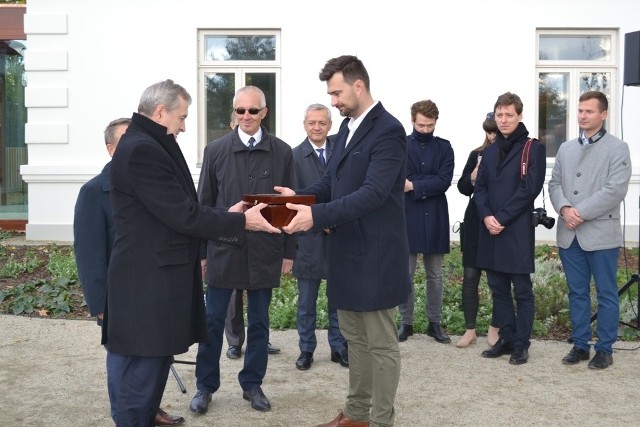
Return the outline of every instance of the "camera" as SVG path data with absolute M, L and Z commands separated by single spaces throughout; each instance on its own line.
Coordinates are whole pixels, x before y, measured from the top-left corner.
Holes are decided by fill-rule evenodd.
M 545 228 L 550 229 L 555 225 L 555 219 L 547 216 L 547 211 L 543 208 L 537 208 L 532 211 L 532 224 L 535 228 L 541 223 Z

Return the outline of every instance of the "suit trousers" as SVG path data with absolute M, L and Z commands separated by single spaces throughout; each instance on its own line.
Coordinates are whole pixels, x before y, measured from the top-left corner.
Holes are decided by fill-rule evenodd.
M 344 411 L 345 415 L 352 420 L 361 421 L 369 421 L 371 426 L 393 426 L 395 416 L 394 403 L 400 375 L 401 364 L 396 323 L 395 322 L 397 307 L 389 309 L 365 312 L 357 312 L 342 310 L 338 310 L 338 314 L 340 329 L 348 344 L 349 368 L 349 389 Z
M 321 283 L 321 279 L 317 279 L 297 278 L 298 293 L 297 314 L 297 329 L 299 336 L 299 348 L 301 352 L 314 352 L 317 345 L 317 341 L 315 332 L 317 319 L 317 299 Z M 329 320 L 328 339 L 331 351 L 338 352 L 345 350 L 346 341 L 340 332 L 337 311 L 329 302 L 328 313 Z
M 115 422 L 117 427 L 155 427 L 155 419 L 164 391 L 173 357 L 149 357 L 129 356 L 117 354 L 112 354 L 119 362 L 116 367 L 112 365 L 108 381 L 119 380 L 119 387 L 116 394 L 116 417 Z
M 242 347 L 245 341 L 244 307 L 244 290 L 241 289 L 233 291 L 228 307 L 224 330 L 228 345 Z
M 107 351 L 109 350 L 105 347 L 107 350 L 106 362 L 107 378 L 107 386 L 110 403 L 111 412 L 111 416 L 114 422 L 116 422 L 118 391 L 120 387 L 120 376 L 124 368 L 124 365 L 127 359 L 125 356 Z
M 426 314 L 429 322 L 440 323 L 443 299 L 442 263 L 444 254 L 423 254 L 423 265 L 425 269 L 426 277 Z M 405 325 L 412 325 L 414 320 L 415 292 L 414 278 L 417 266 L 417 254 L 409 254 L 409 274 L 411 278 L 411 289 L 406 303 L 399 306 L 401 317 L 401 323 Z
M 247 342 L 243 368 L 238 375 L 239 382 L 243 390 L 249 390 L 256 386 L 260 386 L 266 373 L 268 358 L 269 322 L 269 306 L 271 301 L 272 289 L 246 290 L 248 301 L 247 313 L 248 317 Z M 208 342 L 199 344 L 195 369 L 197 389 L 214 393 L 220 388 L 220 358 L 223 341 L 224 324 L 228 306 L 233 290 L 208 287 L 205 299 L 208 331 Z
M 494 312 L 500 330 L 499 334 L 506 344 L 515 347 L 529 348 L 535 313 L 533 287 L 529 273 L 520 274 L 506 273 L 490 270 L 486 270 L 489 286 L 492 292 Z M 517 305 L 517 311 L 514 307 L 513 302 L 514 298 Z M 513 284 L 513 297 L 512 294 L 512 282 Z

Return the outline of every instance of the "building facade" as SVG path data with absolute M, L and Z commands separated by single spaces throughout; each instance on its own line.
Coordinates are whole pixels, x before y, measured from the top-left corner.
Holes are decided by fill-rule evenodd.
M 262 2 L 247 0 L 240 5 L 192 0 L 157 0 L 90 2 L 83 0 L 28 0 L 24 22 L 27 44 L 25 59 L 25 102 L 28 112 L 25 136 L 29 162 L 19 170 L 29 189 L 27 239 L 72 241 L 73 208 L 79 187 L 98 172 L 108 160 L 101 132 L 109 121 L 135 112 L 141 92 L 150 84 L 169 78 L 184 86 L 193 96 L 186 131 L 177 138 L 197 183 L 205 143 L 227 132 L 234 90 L 246 84 L 258 85 L 267 93 L 269 112 L 266 122 L 268 129 L 294 147 L 304 139 L 303 116 L 305 107 L 316 102 L 331 104 L 324 85 L 317 75 L 328 58 L 351 53 L 362 59 L 370 73 L 372 94 L 411 131 L 410 106 L 418 100 L 432 99 L 441 110 L 435 134 L 451 141 L 456 156 L 454 181 L 448 193 L 451 222 L 461 220 L 467 200 L 458 193 L 455 185 L 470 151 L 483 142 L 482 122 L 499 95 L 507 91 L 517 93 L 524 102 L 523 120 L 530 131 L 547 145 L 549 178 L 559 143 L 577 136 L 577 100 L 581 92 L 595 89 L 605 91 L 610 97 L 610 115 L 607 130 L 629 142 L 634 163 L 632 179 L 624 210 L 626 240 L 637 244 L 639 231 L 640 109 L 640 86 L 624 86 L 625 35 L 639 30 L 640 2 L 635 0 L 577 1 L 523 0 L 512 6 L 496 0 L 419 3 L 400 0 L 381 11 L 370 2 L 357 0 L 347 3 L 331 0 L 313 6 L 303 2 Z M 537 227 L 537 240 L 554 242 L 556 231 Z M 334 133 L 341 122 L 338 111 L 333 109 Z M 544 201 L 550 215 L 556 215 L 548 201 Z

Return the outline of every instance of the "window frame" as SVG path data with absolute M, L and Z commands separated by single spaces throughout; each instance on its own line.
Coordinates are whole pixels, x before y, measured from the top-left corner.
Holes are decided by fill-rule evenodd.
M 281 126 L 280 112 L 281 108 L 281 66 L 280 59 L 281 55 L 280 40 L 281 31 L 277 29 L 198 29 L 198 87 L 197 91 L 198 97 L 197 107 L 198 131 L 198 138 L 197 167 L 201 167 L 205 147 L 208 142 L 207 137 L 206 92 L 205 83 L 207 74 L 218 73 L 235 74 L 235 90 L 245 87 L 246 74 L 256 74 L 265 73 L 274 74 L 275 80 L 275 106 L 269 106 L 269 113 L 274 115 L 275 130 L 269 129 L 270 133 L 277 134 Z M 251 61 L 242 60 L 216 61 L 207 59 L 205 53 L 207 36 L 275 36 L 275 60 Z
M 608 132 L 616 134 L 618 88 L 619 52 L 619 32 L 614 29 L 590 28 L 570 29 L 555 29 L 544 28 L 536 30 L 535 67 L 536 65 L 535 78 L 536 85 L 535 96 L 536 106 L 535 123 L 536 135 L 540 132 L 539 114 L 540 110 L 540 74 L 557 73 L 569 73 L 568 85 L 567 120 L 566 139 L 570 140 L 578 137 L 579 133 L 577 114 L 580 91 L 580 75 L 586 72 L 609 73 L 610 77 L 609 86 L 609 106 L 607 123 L 606 127 Z M 609 60 L 539 60 L 540 38 L 546 35 L 550 35 L 559 37 L 584 36 L 606 36 L 610 38 L 610 49 Z M 555 156 L 547 156 L 549 163 L 553 165 Z

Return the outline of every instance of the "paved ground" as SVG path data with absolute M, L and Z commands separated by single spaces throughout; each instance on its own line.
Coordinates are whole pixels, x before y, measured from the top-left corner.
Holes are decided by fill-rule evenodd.
M 486 344 L 484 338 L 467 350 L 437 343 L 425 335 L 417 335 L 402 344 L 402 373 L 396 401 L 396 426 L 488 425 L 493 426 L 535 425 L 637 425 L 640 414 L 640 358 L 639 343 L 617 343 L 612 367 L 603 371 L 588 370 L 585 362 L 568 368 L 559 361 L 570 349 L 569 343 L 553 341 L 535 341 L 532 345 L 530 363 L 520 366 L 510 366 L 506 357 L 496 360 L 482 359 L 479 354 Z M 94 322 L 77 320 L 50 320 L 0 315 L 0 424 L 10 426 L 111 426 L 106 390 L 105 351 L 99 344 L 99 331 Z M 263 388 L 274 406 L 271 412 L 261 413 L 251 409 L 248 402 L 244 401 L 236 377 L 242 362 L 222 357 L 223 385 L 215 395 L 207 415 L 194 416 L 186 409 L 195 389 L 194 366 L 174 364 L 188 392 L 181 393 L 176 381 L 170 376 L 162 405 L 167 411 L 185 416 L 189 426 L 310 426 L 332 419 L 343 404 L 347 385 L 347 369 L 330 362 L 325 330 L 321 331 L 314 364 L 309 371 L 297 371 L 294 366 L 298 353 L 296 331 L 272 331 L 271 342 L 283 349 L 282 354 L 271 356 Z M 177 360 L 195 360 L 195 346 Z

